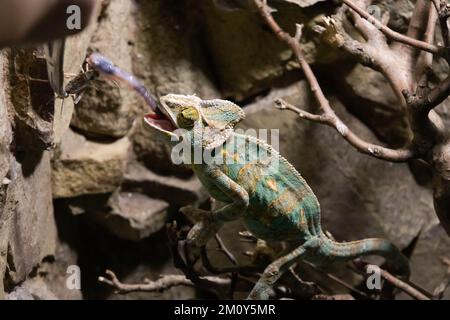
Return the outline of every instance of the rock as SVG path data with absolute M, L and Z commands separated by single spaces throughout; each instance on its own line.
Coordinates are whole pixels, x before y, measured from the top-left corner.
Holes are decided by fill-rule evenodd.
M 445 278 L 449 268 L 450 267 L 442 262 L 441 257 L 450 258 L 450 239 L 442 227 L 437 223 L 435 223 L 421 233 L 418 239 L 410 261 L 412 270 L 411 279 L 412 282 L 432 293 L 441 284 Z M 450 290 L 447 289 L 443 297 L 444 301 L 450 299 Z
M 64 199 L 59 203 L 62 208 L 74 216 L 82 216 L 107 230 L 119 238 L 132 241 L 139 241 L 161 230 L 165 225 L 168 215 L 169 202 L 159 199 L 153 198 L 141 193 L 120 191 L 118 190 L 112 194 L 103 194 L 87 195 Z
M 188 1 L 167 0 L 169 1 L 140 1 L 130 20 L 137 20 L 134 32 L 136 39 L 132 52 L 133 58 L 133 70 L 136 76 L 141 79 L 156 97 L 170 93 L 195 94 L 205 98 L 215 98 L 220 95 L 213 81 L 213 75 L 208 60 L 208 53 L 205 49 L 201 33 L 192 18 L 196 13 L 193 9 L 193 4 Z
M 388 0 L 386 1 L 377 1 L 373 4 L 378 7 L 379 7 L 381 12 L 389 11 L 389 21 L 388 26 L 393 29 L 397 31 L 402 33 L 406 32 L 408 27 L 409 21 L 412 16 L 414 5 L 412 1 L 408 0 Z
M 0 186 L 0 280 L 0 298 L 3 297 L 4 287 L 8 290 L 24 280 L 31 271 L 45 258 L 54 254 L 56 234 L 52 203 L 50 153 L 45 150 L 58 143 L 62 130 L 68 127 L 68 122 L 60 121 L 59 117 L 71 117 L 71 109 L 66 107 L 64 112 L 53 106 L 54 96 L 48 82 L 44 55 L 38 50 L 22 49 L 20 50 L 5 50 L 0 53 L 0 81 L 2 85 L 0 92 L 0 178 L 2 182 Z M 68 66 L 74 64 L 79 65 L 84 58 L 84 51 L 78 47 L 79 52 L 69 52 L 74 48 L 72 40 L 82 46 L 82 35 L 69 39 L 66 54 L 66 72 L 69 71 Z M 17 289 L 23 293 L 25 289 Z M 21 297 L 17 291 L 16 296 Z
M 243 123 L 243 128 L 274 128 L 279 130 L 281 154 L 287 158 L 305 178 L 316 194 L 321 204 L 323 225 L 325 230 L 329 230 L 337 239 L 346 241 L 370 237 L 387 237 L 402 248 L 408 245 L 417 235 L 421 229 L 431 221 L 435 221 L 431 194 L 427 190 L 417 186 L 410 174 L 406 165 L 389 163 L 358 153 L 333 129 L 316 123 L 311 123 L 301 119 L 293 113 L 275 109 L 273 101 L 277 98 L 284 98 L 294 104 L 302 107 L 312 105 L 310 94 L 305 80 L 284 89 L 275 90 L 266 97 L 245 108 L 247 116 Z M 355 118 L 348 114 L 338 100 L 332 98 L 331 103 L 337 113 L 348 126 L 362 137 L 370 141 L 377 141 L 373 134 Z M 316 113 L 316 108 L 306 109 Z
M 5 91 L 0 89 L 0 180 L 2 181 L 0 184 L 0 279 L 3 278 L 6 268 L 6 260 L 8 244 L 8 234 L 10 214 L 6 214 L 5 207 L 7 194 L 8 184 L 4 183 L 6 180 L 11 181 L 8 177 L 10 159 L 9 146 L 12 140 L 12 130 L 7 108 L 7 103 Z M 7 56 L 5 51 L 0 52 L 0 71 L 7 67 Z M 5 72 L 0 72 L 0 83 L 4 83 L 7 78 Z M 3 296 L 4 289 L 3 285 L 3 281 L 0 281 L 0 300 Z
M 50 173 L 50 153 L 44 150 L 53 144 L 53 133 L 51 127 L 51 111 L 42 106 L 41 102 L 47 98 L 48 91 L 42 83 L 35 83 L 32 79 L 45 77 L 45 62 L 31 49 L 25 50 L 6 50 L 0 53 L 0 79 L 2 86 L 0 93 L 0 215 L 0 280 L 0 298 L 4 296 L 4 290 L 10 290 L 18 283 L 22 282 L 33 269 L 38 264 L 46 257 L 54 254 L 56 232 L 53 215 Z
M 131 127 L 133 120 L 140 111 L 140 106 L 136 94 L 123 85 L 119 86 L 111 81 L 99 79 L 93 83 L 76 106 L 71 125 L 79 129 L 87 135 L 106 136 L 118 138 L 124 136 Z M 90 43 L 90 51 L 99 52 L 107 57 L 123 70 L 131 73 L 132 65 L 132 60 L 130 55 L 131 45 L 134 41 L 130 28 L 134 19 L 130 19 L 132 2 L 110 1 L 100 16 L 99 21 Z
M 67 286 L 67 282 L 70 276 L 73 275 L 73 272 L 69 272 L 71 267 L 79 265 L 78 264 L 79 253 L 59 237 L 56 244 L 56 252 L 53 260 L 43 262 L 38 268 L 36 277 L 32 278 L 29 285 L 27 287 L 36 291 L 35 295 L 40 297 L 40 299 L 47 299 L 45 298 L 64 300 L 80 300 L 83 298 L 82 291 L 76 288 Z M 81 275 L 81 280 L 83 279 L 84 273 L 80 267 Z M 67 238 L 67 232 L 63 237 Z M 81 289 L 83 289 L 83 285 L 81 282 Z M 69 228 L 73 228 L 72 224 Z M 61 228 L 57 229 L 61 232 Z
M 224 95 L 235 100 L 242 100 L 270 88 L 276 79 L 282 77 L 285 72 L 293 69 L 293 58 L 291 50 L 274 35 L 265 25 L 264 20 L 253 10 L 223 10 L 215 4 L 213 0 L 199 2 L 202 12 L 200 22 L 205 30 L 208 47 L 210 51 L 214 68 Z M 337 58 L 337 53 L 329 48 L 321 48 L 307 36 L 308 23 L 314 20 L 318 12 L 313 10 L 308 11 L 293 4 L 277 2 L 276 7 L 278 11 L 275 16 L 283 28 L 291 33 L 295 33 L 295 26 L 297 22 L 305 25 L 304 36 L 302 40 L 302 48 L 309 63 L 331 61 Z M 297 3 L 302 2 L 310 4 L 317 1 L 297 1 Z
M 154 137 L 151 132 L 145 129 L 142 121 L 136 121 L 130 134 L 130 140 L 132 141 L 133 149 L 136 159 L 148 168 L 153 171 L 163 175 L 175 175 L 183 178 L 191 176 L 193 173 L 189 166 L 185 165 L 175 165 L 171 159 L 171 149 L 169 144 Z
M 30 279 L 27 279 L 21 286 L 30 293 L 33 298 L 33 300 L 59 300 L 57 296 L 55 296 L 53 292 L 52 292 L 43 278 L 38 276 Z
M 69 197 L 73 197 L 81 195 L 111 192 L 117 188 L 121 183 L 126 165 L 128 160 L 130 143 L 127 137 L 118 140 L 111 143 L 96 142 L 87 140 L 82 136 L 68 129 L 63 138 L 57 156 L 53 161 L 52 179 L 53 187 L 53 198 Z
M 165 225 L 167 217 L 167 210 L 169 205 L 166 201 L 150 198 L 143 194 L 127 192 L 116 193 L 109 200 L 110 211 L 106 212 L 95 211 L 91 213 L 92 217 L 101 225 L 105 227 L 111 232 L 119 237 L 127 240 L 138 241 L 162 229 Z
M 7 262 L 5 279 L 8 286 L 12 286 L 22 281 L 43 258 L 53 255 L 55 250 L 56 230 L 53 213 L 50 172 L 50 155 L 47 151 L 39 154 L 29 152 L 20 159 L 11 158 L 11 165 L 10 169 L 11 181 L 7 188 L 4 208 L 0 218 L 2 222 L 2 237 L 7 236 Z
M 66 203 L 74 199 L 58 199 L 55 203 L 55 211 L 60 237 L 57 249 L 55 262 L 45 265 L 44 271 L 47 284 L 59 299 L 70 298 L 69 294 L 80 293 L 76 290 L 67 290 L 65 287 L 67 266 L 78 265 L 81 271 L 81 288 L 84 299 L 191 299 L 195 297 L 195 292 L 193 288 L 185 287 L 176 287 L 161 293 L 130 293 L 125 295 L 115 294 L 111 288 L 98 282 L 98 276 L 105 276 L 105 270 L 109 269 L 115 272 L 120 280 L 127 283 L 141 283 L 145 278 L 156 279 L 162 274 L 172 274 L 181 272 L 173 266 L 169 244 L 165 230 L 161 230 L 139 241 L 129 241 L 118 237 L 92 221 L 87 215 L 72 215 Z M 53 268 L 56 262 L 57 270 Z
M 98 1 L 92 15 L 91 23 L 79 34 L 66 38 L 64 60 L 64 73 L 71 76 L 65 78 L 65 86 L 74 77 L 72 76 L 81 72 L 81 66 L 85 59 L 87 50 L 91 39 L 97 28 L 97 18 L 101 11 L 101 1 Z M 65 99 L 55 99 L 54 113 L 53 118 L 53 125 L 54 143 L 59 144 L 63 135 L 70 125 L 74 109 L 74 103 L 72 98 Z
M 326 0 L 284 0 L 287 2 L 293 3 L 303 8 L 308 7 L 320 2 L 324 1 Z
M 407 120 L 398 102 L 396 97 L 389 84 L 385 79 L 383 75 L 368 68 L 357 64 L 345 77 L 340 73 L 336 77 L 336 83 L 340 82 L 339 89 L 335 91 L 347 108 L 351 112 L 364 122 L 374 133 L 381 140 L 395 147 L 399 147 L 403 145 L 408 138 L 410 134 L 408 130 Z
M 144 83 L 151 93 L 157 97 L 170 93 L 191 94 L 196 94 L 204 98 L 211 98 L 221 96 L 213 83 L 213 77 L 199 32 L 188 16 L 192 9 L 188 4 L 175 1 L 152 2 L 141 1 L 132 16 L 136 23 L 134 27 L 135 41 L 132 51 L 133 65 L 133 72 Z M 186 167 L 172 165 L 170 158 L 170 151 L 167 145 L 146 132 L 138 120 L 131 132 L 130 136 L 137 159 L 142 162 L 150 169 L 161 174 L 170 175 L 174 174 L 183 177 L 187 177 L 193 173 Z M 141 110 L 147 110 L 149 106 L 143 106 L 140 98 Z
M 8 155 L 9 151 L 9 146 L 12 140 L 12 130 L 8 113 L 7 106 L 6 95 L 4 90 L 0 90 L 0 179 L 3 180 L 6 176 L 9 169 L 9 159 Z M 0 68 L 3 69 L 7 62 L 7 56 L 5 52 L 0 52 Z M 0 71 L 0 83 L 4 83 L 6 80 L 6 74 Z M 2 188 L 3 183 L 0 188 Z
M 35 300 L 33 296 L 30 292 L 30 291 L 25 288 L 21 286 L 16 286 L 13 291 L 7 294 L 6 293 L 5 300 Z
M 20 139 L 32 143 L 28 144 L 35 150 L 45 150 L 51 147 L 54 143 L 54 138 L 52 124 L 52 116 L 54 111 L 52 105 L 54 94 L 48 82 L 39 81 L 39 79 L 47 79 L 46 63 L 44 57 L 39 55 L 37 50 L 29 49 L 23 49 L 21 50 L 11 50 L 8 63 L 11 67 L 9 74 L 9 86 L 8 97 L 11 101 L 12 105 L 10 111 L 15 119 L 16 132 L 20 135 Z
M 138 163 L 134 162 L 129 165 L 125 174 L 122 186 L 123 191 L 137 192 L 145 194 L 153 198 L 161 199 L 178 206 L 182 206 L 190 204 L 200 203 L 206 199 L 207 195 L 201 184 L 195 176 L 188 179 L 182 179 L 175 176 L 167 176 L 159 175 L 147 169 Z

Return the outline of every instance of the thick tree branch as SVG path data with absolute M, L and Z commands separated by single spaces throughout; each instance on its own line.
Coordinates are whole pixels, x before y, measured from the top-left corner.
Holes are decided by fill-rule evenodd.
M 352 38 L 348 33 L 344 31 L 343 21 L 344 17 L 344 11 L 341 7 L 338 12 L 332 17 L 324 17 L 318 24 L 313 27 L 313 30 L 319 34 L 322 40 L 329 45 L 336 48 L 342 49 L 357 59 L 360 63 L 377 71 L 381 71 L 380 61 L 373 54 L 371 47 L 368 43 L 362 43 Z
M 334 47 L 342 49 L 351 55 L 364 65 L 382 73 L 388 81 L 398 99 L 400 106 L 406 109 L 406 102 L 401 92 L 406 89 L 412 89 L 411 83 L 412 79 L 410 63 L 410 59 L 406 59 L 403 50 L 395 50 L 388 45 L 386 38 L 380 31 L 364 19 L 360 18 L 358 14 L 352 11 L 354 16 L 356 16 L 368 25 L 373 26 L 370 29 L 370 34 L 366 34 L 367 41 L 361 42 L 351 37 L 346 31 L 344 26 L 346 19 L 345 13 L 349 8 L 343 5 L 334 16 L 323 18 L 313 29 L 320 34 L 323 41 Z
M 416 78 L 421 79 L 425 76 L 425 81 L 428 86 L 428 70 L 431 69 L 433 60 L 433 54 L 426 52 L 421 52 L 418 60 L 416 69 L 415 74 L 416 74 Z M 424 41 L 428 43 L 433 44 L 434 42 L 435 32 L 438 16 L 437 12 L 433 6 L 430 6 L 429 8 L 427 26 L 424 35 Z
M 297 28 L 296 36 L 292 37 L 280 27 L 271 15 L 271 11 L 265 1 L 258 0 L 254 0 L 260 14 L 278 38 L 289 46 L 293 51 L 304 73 L 305 77 L 309 84 L 311 91 L 317 102 L 322 114 L 316 115 L 302 111 L 297 108 L 282 101 L 278 101 L 278 105 L 283 109 L 287 109 L 298 113 L 303 118 L 332 126 L 351 144 L 359 151 L 365 154 L 373 156 L 382 159 L 395 162 L 402 162 L 410 159 L 415 156 L 414 150 L 408 148 L 404 149 L 395 150 L 372 144 L 361 139 L 346 126 L 335 113 L 331 107 L 320 86 L 311 68 L 305 59 L 302 50 L 299 40 L 301 35 L 301 28 Z

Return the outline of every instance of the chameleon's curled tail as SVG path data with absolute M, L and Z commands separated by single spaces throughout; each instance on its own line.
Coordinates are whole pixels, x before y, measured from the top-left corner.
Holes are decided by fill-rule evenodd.
M 347 261 L 364 256 L 373 255 L 381 256 L 385 258 L 389 269 L 397 274 L 409 278 L 410 272 L 409 261 L 400 251 L 397 247 L 387 240 L 378 238 L 372 238 L 348 242 L 337 242 L 323 235 L 323 241 L 322 249 L 327 256 L 333 256 L 336 261 Z

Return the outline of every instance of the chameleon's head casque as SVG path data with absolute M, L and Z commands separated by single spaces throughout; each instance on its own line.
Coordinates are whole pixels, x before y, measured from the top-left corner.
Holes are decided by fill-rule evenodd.
M 224 134 L 224 132 L 231 132 L 235 125 L 245 117 L 244 111 L 237 105 L 229 101 L 216 99 L 212 100 L 204 100 L 194 95 L 169 94 L 160 98 L 159 114 L 149 114 L 144 117 L 145 122 L 149 128 L 159 136 L 165 139 L 172 137 L 176 128 L 181 128 L 189 130 L 195 127 L 199 127 L 207 129 L 213 129 L 217 132 L 220 132 L 221 139 L 214 139 L 215 145 L 226 138 L 230 134 Z M 208 135 L 214 134 L 212 130 L 208 130 Z
M 200 102 L 200 110 L 203 118 L 209 127 L 221 130 L 223 129 L 230 128 L 230 129 L 234 128 L 236 124 L 245 118 L 245 113 L 242 108 L 235 104 L 226 100 L 214 99 L 212 100 L 204 100 Z

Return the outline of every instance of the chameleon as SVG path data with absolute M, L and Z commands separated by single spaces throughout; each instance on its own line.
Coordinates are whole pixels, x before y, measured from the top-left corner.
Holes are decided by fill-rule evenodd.
M 410 272 L 408 259 L 390 241 L 379 238 L 373 238 L 341 243 L 330 238 L 321 228 L 321 214 L 319 201 L 310 187 L 297 170 L 269 144 L 253 136 L 238 133 L 235 127 L 245 116 L 245 111 L 233 102 L 218 99 L 204 100 L 194 95 L 168 94 L 160 98 L 158 104 L 154 98 L 148 99 L 149 93 L 138 84 L 136 79 L 125 76 L 98 57 L 97 65 L 90 60 L 93 67 L 118 80 L 126 82 L 147 100 L 152 111 L 143 117 L 143 125 L 159 139 L 164 140 L 175 148 L 181 143 L 191 151 L 186 158 L 204 187 L 213 198 L 225 205 L 213 210 L 203 210 L 188 206 L 181 209 L 184 214 L 192 217 L 197 221 L 188 233 L 186 240 L 188 244 L 198 247 L 204 246 L 219 230 L 227 222 L 242 218 L 247 229 L 257 238 L 270 241 L 294 241 L 301 244 L 288 253 L 278 258 L 268 265 L 248 296 L 249 299 L 269 299 L 274 293 L 273 288 L 284 272 L 301 259 L 319 266 L 369 255 L 379 255 L 385 258 L 389 267 L 397 274 L 407 278 Z M 198 154 L 209 156 L 199 159 L 195 159 Z

